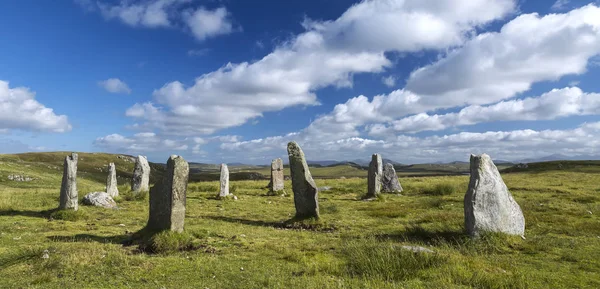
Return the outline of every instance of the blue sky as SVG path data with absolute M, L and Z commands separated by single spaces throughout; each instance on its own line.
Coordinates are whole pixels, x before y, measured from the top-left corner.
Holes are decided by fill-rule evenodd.
M 488 0 L 468 0 L 295 1 L 107 0 L 45 1 L 0 1 L 0 153 L 35 151 L 92 151 L 147 155 L 153 161 L 162 162 L 171 154 L 179 154 L 191 161 L 267 164 L 274 157 L 285 157 L 286 142 L 296 139 L 310 159 L 333 160 L 367 159 L 374 152 L 403 163 L 467 160 L 469 154 L 486 152 L 498 159 L 516 160 L 558 153 L 569 155 L 600 154 L 600 81 L 600 4 L 594 1 Z

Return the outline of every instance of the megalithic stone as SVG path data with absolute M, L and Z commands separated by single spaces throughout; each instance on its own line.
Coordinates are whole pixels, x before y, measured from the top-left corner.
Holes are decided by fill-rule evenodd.
M 226 164 L 221 164 L 220 171 L 220 188 L 219 197 L 226 197 L 230 195 L 229 190 L 229 172 L 228 168 Z
M 381 155 L 377 154 L 373 154 L 372 159 L 369 165 L 368 176 L 368 188 L 367 197 L 376 197 L 381 191 L 381 184 L 383 171 Z
M 59 209 L 71 209 L 77 211 L 78 209 L 78 202 L 77 179 L 77 169 L 78 155 L 75 153 L 73 153 L 69 156 L 65 157 L 62 182 L 61 185 Z
M 138 155 L 136 159 L 135 167 L 134 168 L 133 175 L 131 183 L 131 191 L 136 192 L 149 191 L 149 185 L 150 167 L 146 157 L 144 156 Z
M 498 232 L 515 235 L 523 235 L 525 228 L 525 222 L 523 214 L 519 206 L 513 198 L 507 187 L 503 181 L 497 168 L 490 157 L 486 153 L 481 155 L 471 155 L 470 160 L 470 180 L 468 189 L 464 199 L 464 204 L 465 226 L 468 234 L 472 236 L 477 236 L 482 232 Z
M 271 175 L 270 190 L 273 192 L 278 192 L 284 190 L 284 180 L 283 163 L 280 157 L 272 161 L 271 166 Z
M 381 188 L 382 192 L 393 193 L 398 193 L 403 191 L 403 190 L 397 176 L 394 166 L 390 163 L 386 163 L 383 168 L 382 181 Z
M 292 188 L 294 196 L 294 200 L 296 211 L 296 218 L 319 218 L 318 189 L 312 177 L 303 152 L 302 150 L 296 142 L 290 142 L 287 147 L 289 159 L 292 183 Z
M 149 200 L 150 207 L 147 228 L 153 231 L 159 231 L 168 230 L 178 232 L 182 232 L 184 227 L 186 204 L 186 195 L 189 176 L 189 165 L 181 156 L 173 155 L 168 159 L 164 178 L 150 189 Z
M 108 168 L 108 174 L 106 184 L 106 192 L 109 196 L 114 198 L 115 197 L 119 195 L 119 192 L 117 186 L 116 169 L 114 163 L 109 163 Z

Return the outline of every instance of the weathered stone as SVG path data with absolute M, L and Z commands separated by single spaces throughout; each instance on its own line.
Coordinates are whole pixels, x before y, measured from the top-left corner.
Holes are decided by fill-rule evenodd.
M 303 152 L 302 150 L 296 142 L 290 142 L 287 147 L 289 159 L 292 184 L 292 188 L 294 196 L 294 200 L 296 211 L 296 218 L 311 218 L 309 217 L 319 218 L 318 193 L 318 189 L 312 177 Z
M 78 202 L 77 179 L 77 168 L 78 156 L 76 153 L 72 153 L 71 156 L 65 157 L 64 165 L 62 182 L 61 186 L 60 197 L 59 209 L 67 209 L 78 210 Z
M 405 250 L 411 251 L 415 253 L 434 253 L 434 251 L 430 249 L 420 246 L 415 246 L 403 245 L 401 248 Z
M 12 174 L 7 176 L 8 180 L 19 182 L 29 182 L 34 180 L 35 179 L 28 176 L 20 175 L 19 175 Z
M 271 166 L 271 175 L 270 190 L 273 192 L 278 192 L 284 190 L 284 180 L 283 163 L 280 157 L 272 161 Z
M 503 181 L 497 168 L 488 155 L 484 154 L 477 156 L 473 154 L 470 158 L 470 180 L 468 189 L 464 199 L 465 226 L 468 233 L 473 236 L 477 236 L 482 232 L 500 232 L 515 235 L 523 235 L 525 228 L 525 222 L 523 214 L 519 206 L 514 199 Z
M 226 164 L 221 164 L 220 171 L 220 188 L 219 197 L 226 197 L 230 195 L 229 190 L 229 173 L 228 168 Z
M 171 230 L 170 231 L 182 232 L 184 228 L 184 224 L 186 204 L 186 196 L 189 174 L 189 165 L 181 156 L 173 155 L 168 159 L 165 173 L 163 179 L 153 186 L 149 193 L 150 203 L 149 218 L 147 228 L 153 231 Z
M 398 193 L 403 191 L 403 190 L 397 176 L 394 166 L 390 163 L 386 163 L 383 168 L 382 181 L 381 188 L 382 192 L 391 193 Z
M 133 175 L 131 183 L 131 188 L 133 192 L 140 192 L 149 190 L 149 185 L 150 167 L 147 160 L 145 156 L 138 155 L 136 159 Z
M 381 191 L 381 184 L 383 171 L 381 155 L 377 154 L 373 154 L 372 159 L 369 166 L 368 175 L 368 188 L 367 197 L 376 197 Z
M 119 195 L 119 192 L 117 186 L 116 169 L 114 163 L 109 163 L 108 168 L 108 174 L 106 184 L 106 190 L 107 194 L 111 197 L 115 197 Z
M 117 206 L 116 202 L 113 199 L 108 193 L 104 192 L 93 192 L 84 196 L 82 203 L 86 205 L 102 207 L 107 208 L 116 208 Z

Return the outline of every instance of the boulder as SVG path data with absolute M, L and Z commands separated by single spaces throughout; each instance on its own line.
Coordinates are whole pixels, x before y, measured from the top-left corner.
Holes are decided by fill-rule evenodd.
M 368 188 L 367 197 L 376 197 L 381 191 L 381 183 L 383 171 L 381 155 L 377 154 L 373 154 L 372 159 L 369 166 L 368 175 Z
M 394 166 L 390 163 L 386 163 L 383 168 L 382 181 L 381 188 L 382 192 L 391 193 L 398 193 L 403 191 L 403 190 L 397 176 Z
M 149 216 L 147 228 L 152 231 L 159 231 L 168 230 L 178 232 L 182 232 L 184 228 L 185 213 L 186 207 L 186 197 L 189 174 L 189 165 L 181 156 L 173 155 L 168 159 L 165 173 L 163 179 L 153 186 L 149 193 L 150 203 Z
M 71 209 L 77 211 L 78 209 L 78 202 L 77 179 L 77 168 L 78 156 L 76 153 L 72 153 L 71 156 L 67 156 L 64 161 L 63 176 L 61 186 L 60 194 L 59 209 Z
M 108 174 L 106 184 L 106 191 L 109 196 L 114 197 L 118 196 L 119 192 L 117 186 L 116 169 L 114 163 L 109 163 L 108 168 Z
M 135 167 L 134 168 L 133 175 L 131 183 L 131 188 L 133 192 L 140 192 L 149 190 L 149 185 L 150 167 L 146 157 L 144 156 L 138 155 L 136 159 Z
M 499 232 L 514 235 L 523 235 L 525 228 L 525 222 L 523 214 L 519 206 L 513 198 L 507 187 L 503 181 L 497 168 L 488 154 L 477 155 L 471 155 L 470 160 L 470 180 L 468 189 L 464 199 L 464 204 L 465 226 L 468 233 L 472 236 L 477 236 L 482 232 Z
M 303 152 L 296 142 L 290 142 L 287 147 L 289 159 L 292 183 L 292 188 L 294 196 L 294 200 L 296 211 L 296 218 L 302 219 L 307 218 L 319 218 L 318 193 L 318 189 L 312 177 Z
M 82 203 L 85 205 L 102 207 L 111 209 L 117 207 L 117 204 L 109 194 L 105 192 L 93 192 L 84 196 Z

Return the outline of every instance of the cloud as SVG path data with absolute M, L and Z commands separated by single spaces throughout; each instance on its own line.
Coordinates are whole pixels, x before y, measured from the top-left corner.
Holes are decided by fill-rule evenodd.
M 119 93 L 130 94 L 131 90 L 126 83 L 117 78 L 111 78 L 106 80 L 98 82 L 98 85 L 103 88 L 107 91 L 111 93 Z
M 196 39 L 201 41 L 213 36 L 229 34 L 234 31 L 231 19 L 230 14 L 225 7 L 221 7 L 212 11 L 201 7 L 192 12 L 190 11 L 185 12 L 183 18 L 185 22 L 191 30 Z
M 183 0 L 164 0 L 142 1 L 128 1 L 122 0 L 116 5 L 107 4 L 102 2 L 97 2 L 97 5 L 102 15 L 107 19 L 117 18 L 126 24 L 132 26 L 140 26 L 153 28 L 156 27 L 166 27 L 171 26 L 171 21 L 169 18 L 169 11 L 173 9 L 180 4 L 189 1 Z
M 386 85 L 388 87 L 394 87 L 396 84 L 396 77 L 392 75 L 386 77 L 382 77 L 382 83 Z
M 584 73 L 590 59 L 600 53 L 600 8 L 593 5 L 588 5 L 564 14 L 551 14 L 541 17 L 537 13 L 521 15 L 504 25 L 500 31 L 480 34 L 469 41 L 462 47 L 451 51 L 446 56 L 434 63 L 412 72 L 408 80 L 405 89 L 419 95 L 419 104 L 430 109 L 446 108 L 471 104 L 486 104 L 509 98 L 526 91 L 536 82 L 557 80 L 564 76 Z
M 53 109 L 47 107 L 35 100 L 35 93 L 24 87 L 10 88 L 9 82 L 0 80 L 0 130 L 5 132 L 15 129 L 28 131 L 47 132 L 57 132 L 61 133 L 70 131 L 72 127 L 66 115 L 58 115 L 54 113 Z
M 551 7 L 552 10 L 562 10 L 566 8 L 566 7 L 570 2 L 570 0 L 557 0 Z
M 516 1 L 508 0 L 485 1 L 481 0 L 441 0 L 434 4 L 416 0 L 391 0 L 387 1 L 363 1 L 351 7 L 340 17 L 334 21 L 322 21 L 306 20 L 303 24 L 306 31 L 280 45 L 272 52 L 256 62 L 229 63 L 215 71 L 201 75 L 189 86 L 177 81 L 169 83 L 154 91 L 154 102 L 137 103 L 128 111 L 128 115 L 141 122 L 144 129 L 158 129 L 170 134 L 209 134 L 221 129 L 238 126 L 262 116 L 264 112 L 276 111 L 295 106 L 319 105 L 315 91 L 321 88 L 332 86 L 341 88 L 353 86 L 353 75 L 361 73 L 379 73 L 393 64 L 384 56 L 386 51 L 412 52 L 428 49 L 441 49 L 461 44 L 476 27 L 502 17 L 514 11 Z M 411 25 L 398 25 L 404 22 Z
M 150 132 L 146 132 L 142 133 L 137 133 L 131 137 L 127 137 L 119 134 L 113 134 L 98 138 L 94 141 L 94 145 L 107 151 L 123 153 L 141 153 L 156 152 L 168 150 L 184 151 L 188 149 L 188 145 L 182 141 L 167 139 L 162 139 L 154 133 Z
M 527 129 L 508 131 L 492 131 L 480 133 L 468 132 L 438 136 L 419 137 L 403 135 L 399 135 L 385 140 L 375 140 L 357 137 L 345 138 L 329 141 L 322 141 L 316 138 L 305 138 L 297 133 L 233 143 L 222 144 L 221 148 L 226 151 L 231 158 L 242 157 L 251 160 L 259 161 L 269 159 L 274 156 L 286 156 L 285 150 L 287 142 L 294 140 L 299 142 L 306 154 L 308 159 L 326 159 L 349 160 L 359 158 L 366 159 L 374 152 L 381 153 L 386 158 L 405 163 L 419 163 L 435 161 L 444 161 L 467 160 L 470 153 L 487 153 L 496 158 L 517 160 L 534 157 L 540 157 L 559 152 L 569 155 L 582 154 L 595 154 L 600 153 L 600 122 L 594 123 L 585 123 L 573 129 L 561 130 L 542 130 L 538 131 Z
M 516 100 L 504 101 L 493 105 L 485 106 L 474 105 L 466 107 L 455 113 L 440 114 L 430 115 L 426 113 L 422 113 L 391 122 L 386 126 L 380 124 L 370 127 L 369 135 L 384 136 L 398 132 L 409 133 L 424 131 L 437 131 L 459 126 L 471 125 L 479 123 L 503 121 L 526 120 L 532 121 L 541 120 L 548 120 L 577 115 L 600 115 L 600 93 L 584 93 L 579 87 L 569 87 L 571 88 L 555 89 L 540 96 Z
M 196 49 L 188 50 L 187 54 L 192 57 L 197 56 L 203 56 L 207 55 L 210 51 L 210 49 L 208 48 L 203 48 L 201 49 Z

